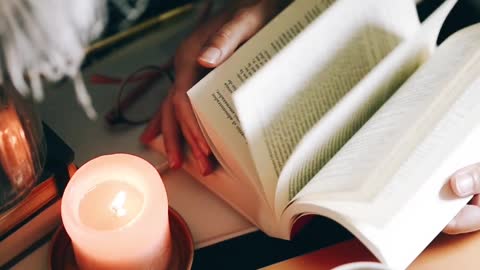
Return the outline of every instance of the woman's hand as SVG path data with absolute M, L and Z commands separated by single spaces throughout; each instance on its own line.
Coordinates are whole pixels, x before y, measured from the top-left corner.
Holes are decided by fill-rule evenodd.
M 186 140 L 195 158 L 199 172 L 204 175 L 208 174 L 213 170 L 212 155 L 210 148 L 202 134 L 195 117 L 186 92 L 205 74 L 207 70 L 216 67 L 226 60 L 241 44 L 247 40 L 263 27 L 276 13 L 279 9 L 279 0 L 258 0 L 256 1 L 237 1 L 243 4 L 238 5 L 230 11 L 226 11 L 202 24 L 178 47 L 174 60 L 176 78 L 168 96 L 161 105 L 158 111 L 145 130 L 141 137 L 141 141 L 146 144 L 160 133 L 163 133 L 166 152 L 170 168 L 178 168 L 182 165 L 183 155 L 182 138 Z
M 474 195 L 470 203 L 463 208 L 452 221 L 448 224 L 444 230 L 445 233 L 452 234 L 457 234 L 480 230 L 480 196 L 479 198 L 480 190 L 480 163 L 469 166 L 458 171 L 450 178 L 450 185 L 455 194 L 460 197 L 466 197 Z

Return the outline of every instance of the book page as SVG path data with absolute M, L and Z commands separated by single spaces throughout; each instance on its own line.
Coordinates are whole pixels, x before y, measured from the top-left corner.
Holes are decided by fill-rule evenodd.
M 234 93 L 234 101 L 243 130 L 264 190 L 270 204 L 274 206 L 276 188 L 279 175 L 288 159 L 303 136 L 351 89 L 403 40 L 410 36 L 418 29 L 419 25 L 414 3 L 410 1 L 360 1 L 338 0 L 262 69 Z
M 380 107 L 416 69 L 423 61 L 428 53 L 425 47 L 419 46 L 418 41 L 413 38 L 400 46 L 348 93 L 305 134 L 295 146 L 280 173 L 275 198 L 275 205 L 276 213 L 279 217 L 296 194 L 300 191 L 355 133 Z
M 252 160 L 236 109 L 232 101 L 232 93 L 238 89 L 273 57 L 298 35 L 302 30 L 319 16 L 335 0 L 299 0 L 294 2 L 240 48 L 225 62 L 220 66 L 212 71 L 198 83 L 189 90 L 188 94 L 200 125 L 215 155 L 229 174 L 235 175 L 240 181 L 251 181 L 257 189 L 263 192 L 262 186 L 258 181 L 258 176 Z
M 277 214 L 280 215 L 290 201 L 329 160 L 343 145 L 378 109 L 406 80 L 416 69 L 420 65 L 426 61 L 435 50 L 437 37 L 444 20 L 456 1 L 448 1 L 426 20 L 416 34 L 404 41 L 350 91 L 319 121 L 309 131 L 296 146 L 284 167 L 278 181 L 275 206 Z
M 479 161 L 478 150 L 480 146 L 480 124 L 478 120 L 480 94 L 479 90 L 480 52 L 477 42 L 480 38 L 480 26 L 478 25 L 453 36 L 439 50 L 379 111 L 340 151 L 298 195 L 285 214 L 290 220 L 300 213 L 323 213 L 339 221 L 351 231 L 381 260 L 394 269 L 404 269 L 448 223 L 471 198 L 457 198 L 450 189 L 448 179 L 456 170 Z

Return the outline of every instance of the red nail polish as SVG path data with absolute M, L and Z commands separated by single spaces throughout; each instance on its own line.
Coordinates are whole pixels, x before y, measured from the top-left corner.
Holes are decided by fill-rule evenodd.
M 174 160 L 170 160 L 169 158 L 169 165 L 171 169 L 177 169 L 181 168 L 182 164 L 181 162 Z
M 206 176 L 212 173 L 213 171 L 213 164 L 212 166 L 211 162 L 207 161 L 205 165 L 204 163 L 204 167 L 201 173 L 202 173 L 202 176 Z
M 155 137 L 150 134 L 151 133 L 146 132 L 142 134 L 139 139 L 141 143 L 148 146 L 150 143 L 154 138 Z

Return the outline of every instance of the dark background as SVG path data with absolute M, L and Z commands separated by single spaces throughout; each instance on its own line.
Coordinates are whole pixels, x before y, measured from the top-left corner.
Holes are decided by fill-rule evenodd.
M 438 43 L 439 44 L 455 32 L 463 28 L 476 23 L 480 21 L 480 0 L 458 0 L 458 2 L 452 11 L 447 18 L 443 27 L 439 35 Z M 437 7 L 445 1 L 442 0 L 425 0 L 418 5 L 418 12 L 419 16 L 422 21 Z

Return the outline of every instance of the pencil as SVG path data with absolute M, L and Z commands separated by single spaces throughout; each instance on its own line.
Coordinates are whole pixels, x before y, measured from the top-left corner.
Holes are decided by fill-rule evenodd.
M 189 3 L 178 7 L 163 13 L 144 22 L 132 27 L 129 29 L 99 41 L 93 44 L 87 48 L 86 55 L 90 54 L 96 51 L 110 46 L 128 38 L 136 34 L 151 28 L 161 23 L 185 13 L 193 9 L 193 4 Z

